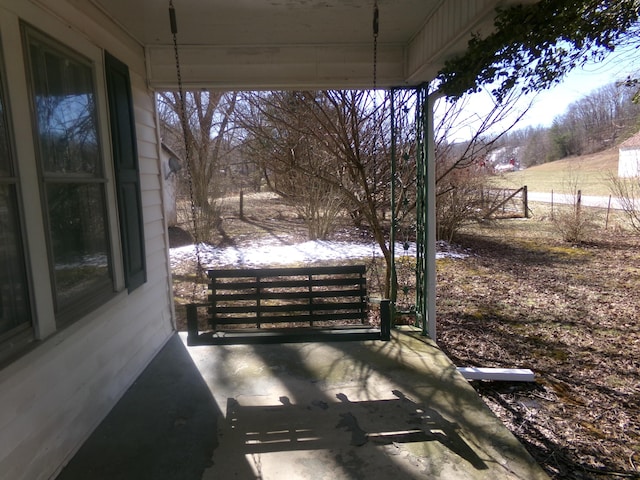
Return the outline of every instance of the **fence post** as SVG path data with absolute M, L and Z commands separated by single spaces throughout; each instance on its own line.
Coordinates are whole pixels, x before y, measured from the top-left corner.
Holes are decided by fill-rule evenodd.
M 525 185 L 522 190 L 523 190 L 523 201 L 524 215 L 526 219 L 530 218 L 529 214 L 528 199 L 528 187 Z
M 577 192 L 576 205 L 576 212 L 579 216 L 580 213 L 581 207 L 581 199 L 582 195 L 581 190 L 578 190 Z

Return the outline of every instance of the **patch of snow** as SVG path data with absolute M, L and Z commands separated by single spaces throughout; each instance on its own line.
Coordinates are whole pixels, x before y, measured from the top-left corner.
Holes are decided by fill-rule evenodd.
M 238 267 L 261 267 L 273 265 L 302 264 L 310 264 L 315 262 L 353 260 L 371 258 L 375 253 L 379 258 L 382 254 L 378 246 L 371 243 L 363 243 L 336 241 L 321 241 L 317 240 L 294 244 L 275 244 L 271 242 L 258 242 L 248 245 L 224 247 L 222 248 L 204 244 L 199 246 L 201 262 L 204 268 Z M 196 254 L 194 244 L 170 249 L 171 266 L 175 269 L 179 265 L 186 261 L 194 259 Z M 438 252 L 435 258 L 466 258 L 468 254 L 460 252 L 442 242 L 438 242 Z M 396 257 L 410 256 L 416 257 L 416 244 L 412 242 L 396 244 Z
M 440 240 L 436 242 L 436 259 L 448 258 L 459 259 L 463 259 L 468 257 L 471 255 L 468 250 L 461 250 L 459 246 L 452 245 L 445 241 Z

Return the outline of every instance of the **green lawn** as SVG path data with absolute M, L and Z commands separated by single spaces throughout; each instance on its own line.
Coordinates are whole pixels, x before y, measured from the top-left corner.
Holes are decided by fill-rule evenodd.
M 591 195 L 606 196 L 611 193 L 608 178 L 611 174 L 617 175 L 618 161 L 618 147 L 590 155 L 565 159 L 533 167 L 520 171 L 503 174 L 495 178 L 494 182 L 499 186 L 505 188 L 519 188 L 524 185 L 528 186 L 529 191 L 536 192 L 546 192 L 571 193 L 574 187 L 581 190 L 583 195 Z

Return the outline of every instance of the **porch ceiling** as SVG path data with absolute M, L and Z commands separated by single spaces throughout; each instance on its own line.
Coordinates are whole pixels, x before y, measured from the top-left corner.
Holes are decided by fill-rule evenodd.
M 178 37 L 184 82 L 189 87 L 240 88 L 329 88 L 370 87 L 373 82 L 373 39 L 372 24 L 374 0 L 174 0 L 178 24 Z M 496 5 L 504 2 L 498 0 L 378 0 L 379 10 L 378 67 L 378 86 L 417 84 L 432 79 L 446 58 L 464 49 L 470 32 L 489 28 Z M 122 28 L 146 49 L 151 86 L 159 88 L 176 87 L 175 63 L 168 14 L 168 0 L 70 0 L 81 8 L 98 10 Z

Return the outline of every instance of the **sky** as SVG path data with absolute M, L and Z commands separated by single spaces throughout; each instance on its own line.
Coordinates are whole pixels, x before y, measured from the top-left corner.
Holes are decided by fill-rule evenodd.
M 601 63 L 590 63 L 569 73 L 561 83 L 544 92 L 539 93 L 533 107 L 527 114 L 524 124 L 534 126 L 538 125 L 549 126 L 555 117 L 564 113 L 569 105 L 597 89 L 614 82 L 624 80 L 629 76 L 635 76 L 640 69 L 640 51 L 634 48 L 625 48 L 612 53 Z
M 555 118 L 563 114 L 571 103 L 577 101 L 597 89 L 614 82 L 624 80 L 629 76 L 640 76 L 640 50 L 632 47 L 618 48 L 601 62 L 589 62 L 583 67 L 577 68 L 572 71 L 559 83 L 548 89 L 536 94 L 532 106 L 514 129 L 520 129 L 530 126 L 550 126 Z M 465 108 L 479 117 L 492 108 L 492 96 L 487 92 L 480 92 L 471 95 L 469 103 Z M 453 135 L 448 137 L 450 141 L 464 140 L 469 138 L 474 127 L 468 125 L 463 127 Z M 520 106 L 519 113 L 526 107 Z

